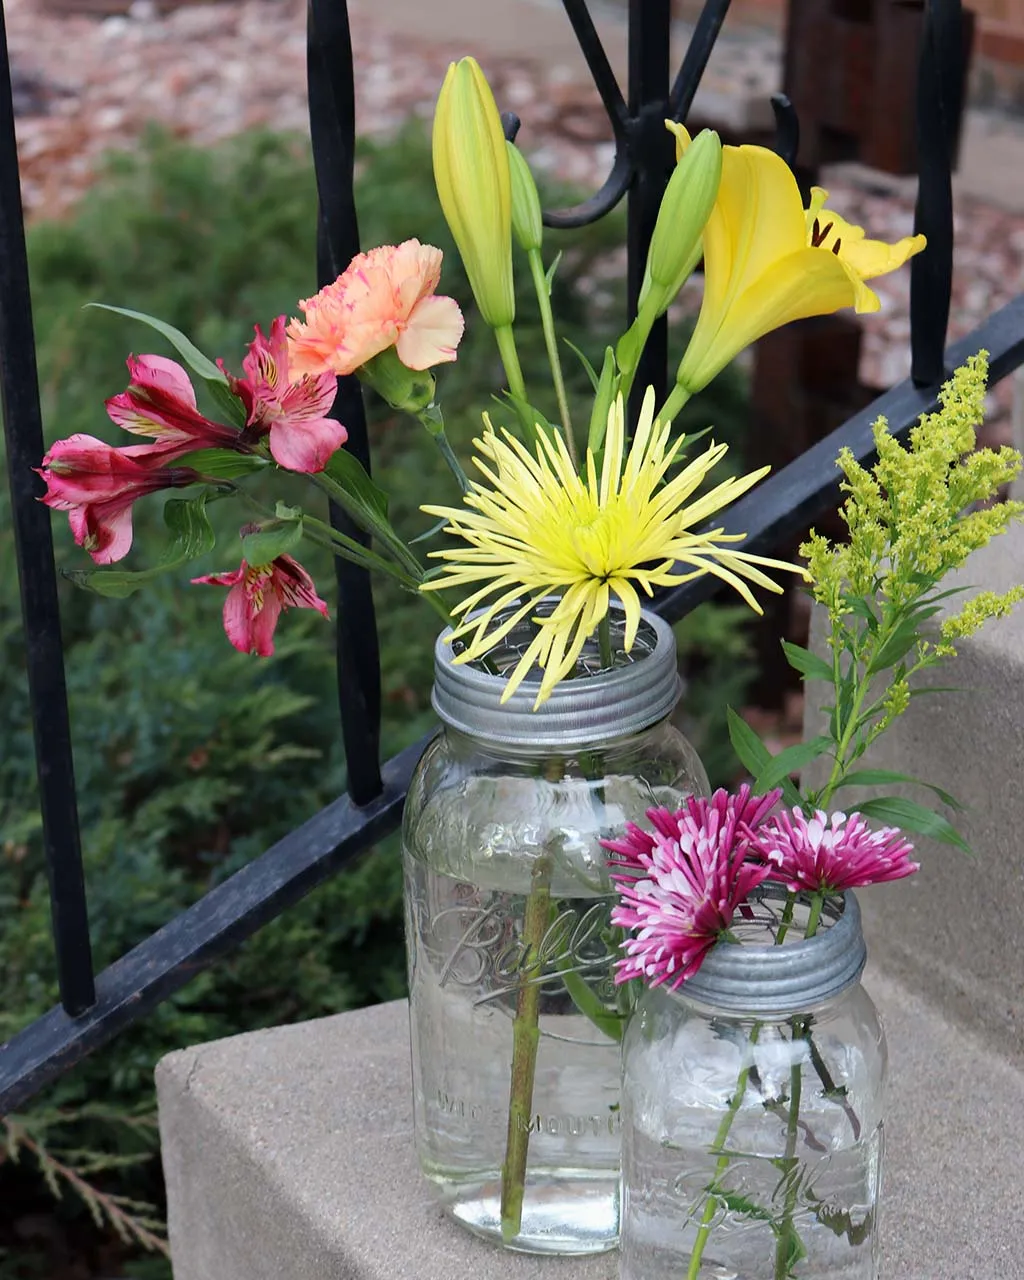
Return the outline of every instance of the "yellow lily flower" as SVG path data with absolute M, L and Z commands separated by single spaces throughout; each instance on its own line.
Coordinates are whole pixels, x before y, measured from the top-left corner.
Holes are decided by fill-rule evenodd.
M 862 228 L 850 224 L 825 207 L 828 192 L 814 187 L 809 208 L 804 210 L 795 177 L 782 158 L 764 147 L 724 146 L 721 181 L 717 201 L 704 230 L 705 291 L 699 319 L 677 374 L 678 389 L 685 398 L 706 386 L 737 353 L 768 332 L 794 320 L 831 313 L 852 305 L 860 313 L 879 310 L 880 300 L 864 281 L 896 269 L 926 246 L 924 235 L 908 236 L 893 244 L 867 239 Z M 689 146 L 689 136 L 681 125 L 669 124 L 677 139 L 677 157 Z
M 436 105 L 432 137 L 434 177 L 442 209 L 465 266 L 473 293 L 485 322 L 495 330 L 511 326 L 515 313 L 512 261 L 512 195 L 508 151 L 495 99 L 480 67 L 472 57 L 466 57 L 450 65 Z

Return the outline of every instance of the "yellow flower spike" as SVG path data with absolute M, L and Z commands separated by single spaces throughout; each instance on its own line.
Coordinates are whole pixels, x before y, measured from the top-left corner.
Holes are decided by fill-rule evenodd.
M 677 386 L 686 397 L 703 388 L 741 350 L 771 330 L 798 319 L 827 314 L 852 305 L 859 312 L 878 310 L 881 302 L 864 281 L 895 269 L 926 246 L 923 235 L 906 237 L 894 245 L 866 239 L 863 231 L 825 209 L 826 192 L 816 188 L 809 208 L 804 211 L 795 178 L 782 158 L 763 147 L 724 146 L 718 198 L 704 231 L 705 294 L 697 324 L 677 374 Z M 683 126 L 674 126 L 678 154 L 685 154 L 691 144 Z
M 489 86 L 476 60 L 468 56 L 450 66 L 438 98 L 432 136 L 435 181 L 444 215 L 460 252 L 476 300 L 485 322 L 494 329 L 508 329 L 515 315 L 511 249 L 511 183 L 507 148 L 498 110 Z
M 556 684 L 574 671 L 583 646 L 608 612 L 614 595 L 625 609 L 625 649 L 631 648 L 640 620 L 640 592 L 651 597 L 654 587 L 674 585 L 709 572 L 731 585 L 755 610 L 760 611 L 747 583 L 777 592 L 782 590 L 756 566 L 803 573 L 797 566 L 732 549 L 745 536 L 692 530 L 754 484 L 767 469 L 724 482 L 703 496 L 690 500 L 728 449 L 716 444 L 665 481 L 683 441 L 671 439 L 671 423 L 656 420 L 654 392 L 648 389 L 631 446 L 627 443 L 624 400 L 619 394 L 609 408 L 600 473 L 590 448 L 581 476 L 573 469 L 562 438 L 541 434 L 532 453 L 509 433 L 495 434 L 487 420 L 474 462 L 483 480 L 472 483 L 461 508 L 423 506 L 422 511 L 448 519 L 447 531 L 464 545 L 431 553 L 443 562 L 442 573 L 421 585 L 421 590 L 461 589 L 468 593 L 452 612 L 460 619 L 452 635 L 467 644 L 455 662 L 468 662 L 483 656 L 526 617 L 533 617 L 538 630 L 507 682 L 502 700 L 508 699 L 535 665 L 543 672 L 534 707 L 546 701 Z M 549 616 L 535 617 L 540 601 L 553 595 L 561 597 Z

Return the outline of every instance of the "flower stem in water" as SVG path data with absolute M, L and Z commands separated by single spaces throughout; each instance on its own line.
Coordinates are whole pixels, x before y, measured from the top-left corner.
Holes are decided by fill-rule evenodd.
M 549 926 L 551 867 L 550 857 L 544 856 L 537 859 L 533 867 L 531 887 L 524 913 L 522 941 L 526 950 L 517 998 L 513 1030 L 513 1044 L 506 1152 L 502 1168 L 501 1219 L 502 1238 L 508 1244 L 521 1230 L 537 1052 L 539 1041 L 539 1013 L 541 986 L 540 945 Z
M 743 1100 L 752 1064 L 752 1059 L 739 1072 L 736 1088 L 728 1107 L 720 1122 L 715 1138 L 712 1153 L 718 1152 L 719 1156 L 715 1170 L 712 1186 L 716 1186 L 729 1167 L 730 1154 L 722 1154 L 722 1150 Z M 702 1257 L 710 1233 L 712 1220 L 720 1202 L 710 1191 L 691 1255 L 686 1280 L 698 1280 Z M 761 1024 L 755 1024 L 750 1034 L 749 1043 L 752 1049 L 757 1040 Z

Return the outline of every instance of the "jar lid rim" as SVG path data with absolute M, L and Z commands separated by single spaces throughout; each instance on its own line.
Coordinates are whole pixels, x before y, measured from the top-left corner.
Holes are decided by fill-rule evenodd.
M 679 997 L 726 1011 L 761 1016 L 790 1014 L 832 1000 L 859 980 L 866 962 L 866 947 L 862 931 L 859 903 L 853 891 L 842 894 L 842 910 L 834 924 L 811 938 L 780 946 L 752 946 L 721 942 L 711 949 L 698 971 L 673 993 Z M 763 896 L 785 896 L 784 886 L 765 883 L 754 894 Z
M 444 725 L 497 746 L 565 749 L 591 746 L 630 736 L 663 720 L 674 708 L 683 687 L 677 668 L 675 636 L 670 625 L 654 613 L 643 609 L 640 618 L 653 635 L 653 647 L 633 662 L 591 675 L 561 681 L 535 712 L 534 707 L 540 675 L 528 676 L 506 701 L 501 702 L 508 676 L 492 674 L 466 662 L 457 662 L 451 645 L 452 627 L 444 629 L 435 642 L 435 676 L 431 703 Z M 626 614 L 619 601 L 609 603 L 620 625 Z M 468 616 L 479 617 L 482 610 Z

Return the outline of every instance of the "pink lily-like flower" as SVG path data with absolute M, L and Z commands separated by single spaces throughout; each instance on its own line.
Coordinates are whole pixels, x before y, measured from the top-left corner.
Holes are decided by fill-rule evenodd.
M 106 400 L 107 413 L 115 423 L 131 433 L 153 437 L 168 446 L 168 457 L 206 448 L 246 449 L 246 443 L 239 430 L 209 420 L 198 411 L 194 388 L 184 368 L 172 360 L 154 354 L 144 354 L 137 357 L 129 356 L 127 362 L 131 380 L 127 390 Z
M 226 634 L 232 645 L 242 653 L 255 653 L 264 658 L 274 654 L 273 634 L 282 611 L 291 607 L 316 609 L 324 618 L 329 617 L 327 603 L 318 596 L 312 578 L 298 562 L 288 555 L 281 555 L 269 564 L 249 566 L 244 559 L 236 571 L 193 578 L 192 583 L 226 586 L 230 589 L 223 608 L 223 621 Z
M 736 910 L 769 873 L 769 868 L 746 860 L 750 842 L 742 828 L 741 815 L 750 814 L 756 822 L 777 801 L 779 792 L 751 800 L 748 787 L 737 797 L 718 789 L 710 799 L 689 797 L 685 808 L 672 815 L 660 809 L 648 851 L 637 841 L 634 861 L 620 874 L 613 874 L 622 901 L 611 912 L 611 922 L 634 932 L 624 943 L 625 958 L 616 963 L 616 983 L 640 977 L 652 986 L 668 982 L 673 990 L 697 971 L 709 951 L 729 928 Z
M 298 303 L 306 320 L 293 319 L 287 329 L 293 370 L 312 373 L 350 374 L 393 345 L 402 364 L 418 372 L 444 362 L 455 361 L 464 326 L 462 312 L 453 298 L 434 295 L 440 280 L 442 251 L 412 238 L 397 246 L 385 245 L 357 255 L 338 279 L 313 297 Z
M 290 381 L 289 347 L 285 334 L 286 317 L 282 315 L 273 320 L 269 337 L 265 336 L 258 325 L 242 366 L 246 375 L 241 379 L 228 376 L 231 389 L 242 398 L 247 414 L 247 429 L 259 435 L 269 432 L 270 450 L 276 462 L 284 468 L 305 473 L 322 472 L 330 457 L 347 441 L 348 432 L 343 424 L 328 416 L 336 395 L 336 378 L 329 371 L 313 374 L 303 372 L 296 381 Z
M 132 506 L 139 497 L 163 489 L 187 486 L 199 477 L 191 468 L 167 468 L 164 463 L 178 456 L 175 442 L 115 448 L 85 433 L 56 442 L 44 457 L 38 472 L 47 483 L 47 492 L 40 500 L 52 509 L 67 511 L 75 542 L 86 549 L 98 565 L 114 563 L 126 555 L 132 544 Z
M 809 819 L 799 810 L 782 812 L 754 834 L 754 853 L 765 860 L 770 879 L 782 882 L 790 892 L 806 891 L 832 893 L 906 877 L 920 868 L 909 858 L 914 848 L 897 828 L 870 829 L 860 814 L 835 812 L 831 816 L 820 810 Z
M 761 823 L 781 797 L 781 789 L 774 790 L 763 796 L 752 796 L 749 784 L 744 783 L 735 795 L 728 795 L 721 789 L 710 799 L 693 796 L 686 798 L 682 812 L 693 822 L 714 830 L 728 829 L 734 832 L 732 838 L 749 846 L 752 831 Z M 626 836 L 618 840 L 601 840 L 601 844 L 614 855 L 611 861 L 619 872 L 641 874 L 650 866 L 657 833 L 669 839 L 676 837 L 680 815 L 663 806 L 647 809 L 646 816 L 655 828 L 655 833 L 648 832 L 631 822 L 626 822 Z

